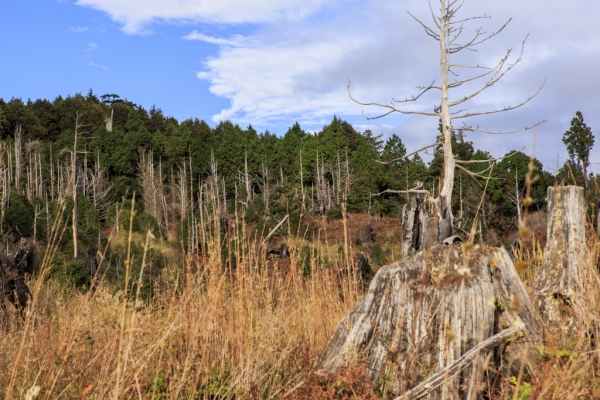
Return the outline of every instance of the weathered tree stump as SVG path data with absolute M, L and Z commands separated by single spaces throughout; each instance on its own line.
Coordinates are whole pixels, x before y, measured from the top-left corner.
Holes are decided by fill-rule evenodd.
M 371 246 L 375 242 L 376 236 L 373 230 L 369 221 L 365 223 L 360 225 L 357 231 L 355 239 L 355 245 Z
M 4 245 L 0 243 L 0 311 L 6 313 L 4 306 L 4 298 L 8 299 L 18 311 L 22 313 L 31 299 L 31 293 L 25 281 L 25 273 L 33 273 L 33 247 L 27 248 L 23 239 L 16 251 L 12 254 L 7 253 Z
M 541 267 L 536 277 L 534 285 L 534 291 L 538 298 L 538 305 L 545 317 L 552 321 L 559 318 L 558 305 L 561 300 L 571 304 L 574 296 L 582 291 L 582 276 L 587 260 L 587 248 L 585 234 L 585 210 L 584 191 L 582 187 L 572 186 L 548 187 L 547 193 L 548 205 L 548 221 L 546 249 Z
M 362 362 L 366 365 L 368 376 L 377 383 L 386 386 L 388 395 L 399 395 L 416 386 L 430 376 L 452 365 L 476 345 L 509 327 L 523 323 L 522 333 L 530 344 L 541 343 L 543 338 L 542 322 L 530 300 L 508 254 L 504 249 L 488 247 L 467 251 L 460 244 L 449 247 L 438 246 L 382 268 L 377 273 L 370 285 L 368 292 L 349 315 L 341 321 L 319 358 L 316 368 L 333 373 L 349 363 Z M 484 371 L 489 364 L 498 363 L 502 349 L 483 351 L 475 357 L 473 362 L 428 395 L 432 399 L 469 398 L 483 389 Z M 520 349 L 523 345 L 520 341 L 511 344 L 506 359 L 514 355 L 516 360 L 520 360 Z
M 403 207 L 402 216 L 402 247 L 403 255 L 408 256 L 412 255 L 419 251 L 427 249 L 436 244 L 440 244 L 447 238 L 453 234 L 452 223 L 452 216 L 447 207 L 443 204 L 442 212 L 430 209 L 426 202 L 426 199 L 415 196 Z M 437 205 L 431 205 L 431 207 L 437 207 Z

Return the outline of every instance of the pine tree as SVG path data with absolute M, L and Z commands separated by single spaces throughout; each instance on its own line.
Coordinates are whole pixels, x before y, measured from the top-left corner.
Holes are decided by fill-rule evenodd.
M 590 128 L 585 123 L 581 112 L 577 111 L 576 113 L 576 117 L 571 120 L 571 127 L 563 136 L 563 142 L 567 146 L 567 150 L 571 159 L 577 159 L 584 171 L 584 180 L 586 188 L 588 183 L 587 168 L 590 164 L 589 159 L 589 154 L 595 140 Z

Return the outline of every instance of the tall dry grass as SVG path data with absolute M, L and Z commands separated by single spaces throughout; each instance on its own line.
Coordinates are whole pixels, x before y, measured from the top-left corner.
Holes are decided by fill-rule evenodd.
M 144 304 L 130 278 L 125 289 L 115 293 L 101 280 L 95 292 L 82 293 L 61 287 L 49 281 L 42 284 L 51 254 L 45 258 L 38 282 L 31 282 L 35 298 L 33 311 L 22 322 L 15 314 L 0 333 L 0 386 L 0 393 L 5 399 L 28 398 L 52 399 L 67 398 L 112 399 L 134 398 L 153 399 L 254 398 L 280 398 L 289 395 L 302 385 L 305 374 L 341 319 L 356 303 L 362 288 L 352 274 L 339 273 L 339 266 L 352 267 L 334 246 L 319 245 L 319 254 L 327 256 L 327 266 L 323 257 L 311 257 L 311 275 L 304 275 L 299 251 L 292 251 L 286 270 L 265 258 L 265 246 L 245 235 L 242 221 L 237 221 L 224 236 L 211 237 L 211 232 L 220 232 L 207 226 L 204 233 L 208 239 L 207 257 L 188 257 L 183 265 L 169 265 L 164 270 L 168 275 L 154 297 Z M 235 251 L 235 270 L 221 259 L 220 247 L 224 244 Z M 296 249 L 312 244 L 299 237 L 291 237 L 289 242 Z M 144 240 L 145 248 L 165 246 L 149 234 Z M 134 264 L 129 254 L 125 261 L 128 276 L 134 275 L 130 269 Z M 128 243 L 137 239 L 130 231 Z M 114 243 L 123 239 L 113 236 Z
M 57 227 L 43 262 L 40 277 L 29 284 L 34 293 L 33 308 L 22 321 L 15 311 L 0 332 L 0 394 L 7 399 L 119 399 L 312 398 L 371 398 L 375 396 L 363 373 L 354 369 L 340 379 L 327 381 L 310 373 L 312 364 L 342 317 L 352 309 L 364 290 L 351 271 L 353 266 L 347 255 L 356 253 L 349 242 L 347 251 L 339 252 L 339 242 L 318 241 L 310 242 L 288 230 L 287 244 L 292 247 L 291 260 L 272 262 L 265 259 L 266 246 L 248 235 L 242 221 L 236 217 L 224 235 L 215 235 L 220 226 L 203 226 L 203 235 L 207 238 L 205 255 L 170 257 L 171 263 L 164 270 L 165 276 L 154 297 L 144 303 L 134 282 L 130 279 L 125 289 L 117 292 L 101 280 L 95 292 L 79 293 L 43 279 L 59 237 L 66 233 Z M 599 326 L 600 282 L 597 271 L 599 243 L 590 220 L 588 268 L 585 272 L 586 291 L 582 305 L 590 313 L 579 320 L 567 304 L 562 307 L 562 322 L 546 321 L 546 342 L 535 349 L 537 360 L 523 377 L 506 377 L 490 383 L 498 399 L 600 399 L 600 362 L 598 346 Z M 543 249 L 538 240 L 532 240 L 531 248 L 520 254 L 522 280 L 530 289 L 543 256 Z M 145 247 L 145 255 L 151 247 L 174 251 L 158 239 L 130 233 L 126 236 L 112 235 L 108 246 L 126 246 L 136 242 Z M 311 274 L 307 276 L 300 249 L 305 246 L 316 248 L 310 259 Z M 222 260 L 221 246 L 231 249 L 235 259 Z M 129 276 L 136 276 L 131 269 L 134 264 L 130 253 L 124 261 Z

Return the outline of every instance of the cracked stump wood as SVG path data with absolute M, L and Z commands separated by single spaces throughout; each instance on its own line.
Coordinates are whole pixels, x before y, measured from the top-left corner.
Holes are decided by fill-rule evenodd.
M 428 208 L 427 199 L 413 196 L 408 204 L 404 205 L 402 213 L 402 251 L 404 256 L 410 256 L 421 250 L 429 249 L 432 245 L 441 244 L 447 238 L 453 234 L 452 221 L 453 217 L 445 199 L 441 196 L 436 203 L 431 205 L 433 207 L 433 211 Z M 442 212 L 435 210 L 439 207 L 442 207 Z
M 476 345 L 521 320 L 524 324 L 522 330 L 524 338 L 510 345 L 502 358 L 515 360 L 512 366 L 518 365 L 525 340 L 531 345 L 543 342 L 543 331 L 541 319 L 531 302 L 507 252 L 501 248 L 483 247 L 467 253 L 460 244 L 450 247 L 437 246 L 428 251 L 422 251 L 411 257 L 381 268 L 372 281 L 367 294 L 339 324 L 316 363 L 319 370 L 335 373 L 338 369 L 356 362 L 365 363 L 368 377 L 378 384 L 386 384 L 389 395 L 401 395 L 425 380 L 433 374 L 451 365 Z M 430 399 L 470 398 L 482 389 L 485 367 L 500 363 L 502 349 L 480 353 L 472 364 L 428 395 Z

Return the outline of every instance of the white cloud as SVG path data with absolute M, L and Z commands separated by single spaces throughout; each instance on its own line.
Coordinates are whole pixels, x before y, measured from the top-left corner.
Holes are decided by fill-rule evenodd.
M 347 3 L 333 15 L 299 23 L 272 23 L 265 26 L 240 46 L 234 47 L 224 41 L 217 56 L 207 60 L 198 77 L 209 82 L 211 93 L 230 100 L 232 105 L 213 117 L 215 121 L 228 119 L 257 126 L 284 125 L 294 121 L 315 126 L 329 121 L 334 113 L 351 119 L 365 109 L 370 116 L 383 109 L 358 106 L 349 99 L 346 90 L 346 77 L 352 81 L 353 95 L 365 101 L 387 102 L 394 96 L 403 98 L 417 92 L 415 86 L 427 84 L 439 74 L 439 46 L 406 14 L 407 10 L 426 21 L 430 11 L 420 0 L 372 1 Z M 507 0 L 502 3 L 466 1 L 464 15 L 491 14 L 493 19 L 476 21 L 465 32 L 472 32 L 482 23 L 488 32 L 496 29 L 509 18 L 514 19 L 501 34 L 481 46 L 481 52 L 467 54 L 466 62 L 493 65 L 511 45 L 518 51 L 521 42 L 529 33 L 522 62 L 493 88 L 476 97 L 471 103 L 472 110 L 496 109 L 521 102 L 535 92 L 547 77 L 546 85 L 539 95 L 525 106 L 515 111 L 477 118 L 470 122 L 491 130 L 515 130 L 542 120 L 549 121 L 539 128 L 537 154 L 545 164 L 550 164 L 558 152 L 565 153 L 561 138 L 575 112 L 581 110 L 590 126 L 600 126 L 600 98 L 596 95 L 600 90 L 596 69 L 600 62 L 600 32 L 595 27 L 595 17 L 600 14 L 600 1 L 585 0 L 575 5 L 558 0 L 532 0 L 528 2 Z M 532 133 L 504 136 L 470 133 L 469 140 L 496 155 L 531 144 Z M 437 120 L 416 117 L 397 124 L 394 129 L 414 148 L 435 136 Z M 423 97 L 419 102 L 406 104 L 407 109 L 430 111 L 439 101 L 438 92 Z M 379 123 L 389 124 L 389 118 L 361 123 L 379 129 Z M 384 125 L 380 131 L 391 133 Z M 600 157 L 600 151 L 596 151 L 594 160 Z
M 351 79 L 354 96 L 365 101 L 387 102 L 393 97 L 403 98 L 417 93 L 416 86 L 427 84 L 439 74 L 439 47 L 405 11 L 409 11 L 427 23 L 430 18 L 428 5 L 421 0 L 181 0 L 174 3 L 161 0 L 77 0 L 76 4 L 101 10 L 107 13 L 129 33 L 141 33 L 156 22 L 203 22 L 201 31 L 210 32 L 211 24 L 257 23 L 255 33 L 244 36 L 215 37 L 195 30 L 183 38 L 219 45 L 218 54 L 206 60 L 198 77 L 208 82 L 212 93 L 230 101 L 230 105 L 212 118 L 216 121 L 226 119 L 259 127 L 288 126 L 297 119 L 306 129 L 314 129 L 331 120 L 333 113 L 357 122 L 363 108 L 370 116 L 382 109 L 359 106 L 350 100 L 346 91 L 347 79 Z M 505 0 L 501 2 L 486 0 L 467 0 L 462 11 L 465 16 L 487 14 L 494 18 L 467 23 L 465 37 L 481 24 L 487 32 L 496 29 L 512 16 L 512 21 L 501 34 L 481 46 L 481 52 L 467 54 L 457 60 L 477 64 L 493 65 L 510 45 L 517 47 L 529 33 L 522 62 L 493 88 L 476 97 L 470 104 L 473 110 L 496 109 L 521 101 L 536 91 L 546 77 L 547 81 L 541 93 L 527 105 L 515 111 L 473 119 L 474 123 L 491 130 L 520 128 L 542 120 L 549 120 L 539 129 L 537 155 L 548 166 L 560 151 L 563 161 L 565 153 L 561 138 L 575 112 L 580 110 L 594 131 L 600 128 L 600 80 L 596 77 L 600 61 L 600 31 L 596 27 L 600 4 L 597 0 L 566 1 L 562 0 Z M 437 124 L 436 118 L 415 117 L 407 118 L 386 118 L 373 121 L 360 121 L 361 126 L 401 135 L 409 148 L 416 148 L 435 136 Z M 473 133 L 468 136 L 479 147 L 499 156 L 512 149 L 531 145 L 531 133 L 502 136 Z M 415 103 L 406 104 L 407 109 L 430 111 L 439 101 L 439 93 L 431 93 Z M 600 161 L 600 150 L 595 150 L 591 161 Z
M 90 62 L 89 65 L 94 67 L 101 68 L 101 69 L 108 70 L 108 67 L 94 63 L 95 62 Z
M 321 31 L 318 39 L 304 37 L 285 42 L 276 42 L 269 45 L 258 43 L 245 47 L 225 47 L 221 49 L 219 56 L 206 62 L 206 71 L 198 73 L 198 77 L 211 83 L 210 91 L 214 94 L 231 100 L 231 107 L 214 116 L 215 121 L 232 119 L 246 123 L 267 124 L 292 118 L 310 124 L 324 124 L 334 113 L 347 108 L 347 97 L 344 77 L 329 81 L 321 79 L 322 75 L 326 75 L 332 67 L 343 61 L 348 52 L 362 44 L 363 38 L 357 37 L 340 38 L 330 32 Z M 360 110 L 355 107 L 355 113 Z
M 244 37 L 240 35 L 235 35 L 230 39 L 226 39 L 205 35 L 194 30 L 194 31 L 187 35 L 182 38 L 188 40 L 194 40 L 203 41 L 207 43 L 226 46 L 241 46 L 244 42 Z
M 90 52 L 94 50 L 98 49 L 98 45 L 95 43 L 92 42 L 88 43 L 88 48 L 87 46 L 86 52 Z
M 71 27 L 70 30 L 74 33 L 82 33 L 87 31 L 90 29 L 87 27 Z
M 216 23 L 260 23 L 282 19 L 293 20 L 306 17 L 324 5 L 336 0 L 241 0 L 180 0 L 176 1 L 154 0 L 76 0 L 77 5 L 90 7 L 108 13 L 112 19 L 123 24 L 123 29 L 128 33 L 143 33 L 149 23 L 160 21 L 179 21 L 183 20 Z

